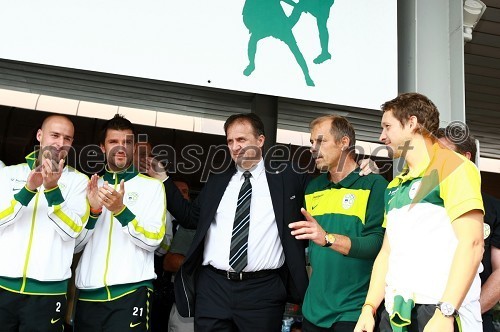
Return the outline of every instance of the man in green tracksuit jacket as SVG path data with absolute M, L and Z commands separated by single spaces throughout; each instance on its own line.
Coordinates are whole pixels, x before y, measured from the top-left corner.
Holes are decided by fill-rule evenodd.
M 316 162 L 316 167 L 323 172 L 308 184 L 305 195 L 305 200 L 307 211 L 303 211 L 306 220 L 293 223 L 289 226 L 294 229 L 291 233 L 298 239 L 310 239 L 309 254 L 312 273 L 302 309 L 304 317 L 303 325 L 304 331 L 353 331 L 368 290 L 370 276 L 374 260 L 381 246 L 384 233 L 382 226 L 383 218 L 383 194 L 388 182 L 379 175 L 373 174 L 362 176 L 354 157 L 355 134 L 352 126 L 345 118 L 332 115 L 318 118 L 311 122 L 311 151 Z

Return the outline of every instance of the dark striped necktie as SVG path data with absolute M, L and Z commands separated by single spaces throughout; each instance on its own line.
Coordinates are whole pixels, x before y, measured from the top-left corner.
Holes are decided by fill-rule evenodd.
M 238 273 L 242 271 L 247 264 L 247 256 L 248 240 L 250 217 L 250 207 L 252 188 L 250 181 L 251 174 L 248 170 L 243 173 L 245 180 L 241 187 L 238 198 L 232 234 L 229 261 L 230 266 Z

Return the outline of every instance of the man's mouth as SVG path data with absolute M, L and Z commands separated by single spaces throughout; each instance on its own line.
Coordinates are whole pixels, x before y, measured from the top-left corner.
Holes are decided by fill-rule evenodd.
M 126 158 L 126 155 L 122 153 L 118 153 L 114 155 L 116 159 L 117 158 L 122 158 L 120 159 Z

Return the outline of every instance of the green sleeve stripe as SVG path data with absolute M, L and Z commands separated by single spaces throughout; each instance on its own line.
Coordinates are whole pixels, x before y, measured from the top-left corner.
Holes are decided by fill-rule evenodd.
M 87 223 L 85 227 L 86 229 L 91 230 L 95 228 L 96 223 L 98 219 L 98 216 L 90 215 L 88 219 Z
M 55 205 L 54 208 L 54 214 L 68 226 L 72 230 L 77 233 L 81 232 L 83 227 L 79 225 L 72 219 L 67 215 L 65 214 L 60 205 Z
M 33 197 L 36 195 L 36 191 L 32 191 L 30 190 L 25 186 L 16 194 L 14 196 L 15 200 L 16 200 L 24 206 L 28 206 L 28 205 Z
M 138 224 L 138 220 L 134 218 L 131 222 L 134 228 L 138 233 L 143 234 L 146 238 L 154 240 L 158 240 L 163 239 L 165 232 L 165 225 L 163 224 L 159 232 L 152 232 L 148 231 Z
M 57 185 L 56 187 L 49 189 L 44 190 L 45 193 L 48 193 L 54 191 L 59 188 Z
M 159 232 L 151 232 L 142 227 L 137 220 L 135 215 L 126 207 L 117 214 L 114 215 L 123 226 L 127 226 L 130 222 L 131 223 L 136 232 L 141 234 L 145 236 L 145 237 L 149 239 L 156 240 L 162 239 L 165 233 L 165 225 L 163 224 Z
M 135 215 L 125 206 L 124 207 L 121 211 L 116 214 L 114 214 L 114 217 L 118 219 L 118 221 L 123 225 L 121 226 L 125 226 L 130 222 L 135 219 Z
M 58 205 L 65 201 L 64 200 L 60 189 L 58 186 L 49 190 L 45 190 L 44 193 L 47 200 L 49 206 Z
M 3 219 L 8 216 L 14 213 L 15 209 L 15 207 L 18 202 L 17 200 L 13 199 L 12 201 L 11 199 L 11 204 L 9 207 L 2 211 L 0 211 L 0 219 Z
M 33 190 L 35 191 L 29 189 L 26 185 L 24 188 L 31 193 L 36 194 L 37 192 L 37 190 Z

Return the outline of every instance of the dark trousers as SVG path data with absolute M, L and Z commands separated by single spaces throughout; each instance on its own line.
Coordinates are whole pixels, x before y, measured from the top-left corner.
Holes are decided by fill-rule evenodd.
M 66 308 L 66 295 L 27 295 L 15 293 L 0 289 L 0 332 L 43 332 L 62 331 L 65 318 Z
M 286 302 L 287 293 L 283 282 L 278 273 L 274 273 L 260 278 L 238 281 L 229 280 L 207 268 L 202 268 L 196 286 L 195 331 L 199 332 L 233 331 L 251 332 L 249 331 L 276 332 L 281 331 L 281 324 Z
M 166 332 L 168 328 L 169 313 L 170 313 L 174 300 L 173 284 L 171 280 L 172 274 L 163 270 L 163 260 L 164 256 L 157 256 L 156 254 L 154 258 L 155 272 L 158 278 L 153 281 L 153 290 L 151 314 L 151 332 Z
M 483 332 L 495 332 L 495 329 L 493 325 L 493 315 L 491 311 L 482 315 L 483 323 Z
M 150 302 L 152 292 L 146 287 L 141 287 L 134 292 L 112 301 L 98 302 L 84 301 L 78 300 L 75 313 L 74 332 L 95 332 L 99 331 L 108 332 L 122 332 L 127 331 L 150 332 Z
M 327 328 L 320 327 L 315 325 L 308 321 L 304 317 L 302 324 L 302 331 L 305 332 L 352 332 L 356 326 L 356 322 L 338 322 L 334 323 L 331 327 Z
M 435 313 L 436 306 L 432 304 L 427 304 L 423 305 L 418 303 L 413 309 L 411 315 L 411 323 L 408 327 L 408 332 L 423 332 L 425 326 Z M 380 324 L 380 332 L 393 332 L 391 327 L 388 313 L 385 309 L 382 313 Z M 455 319 L 454 326 L 454 331 L 458 332 L 459 330 L 458 325 Z

